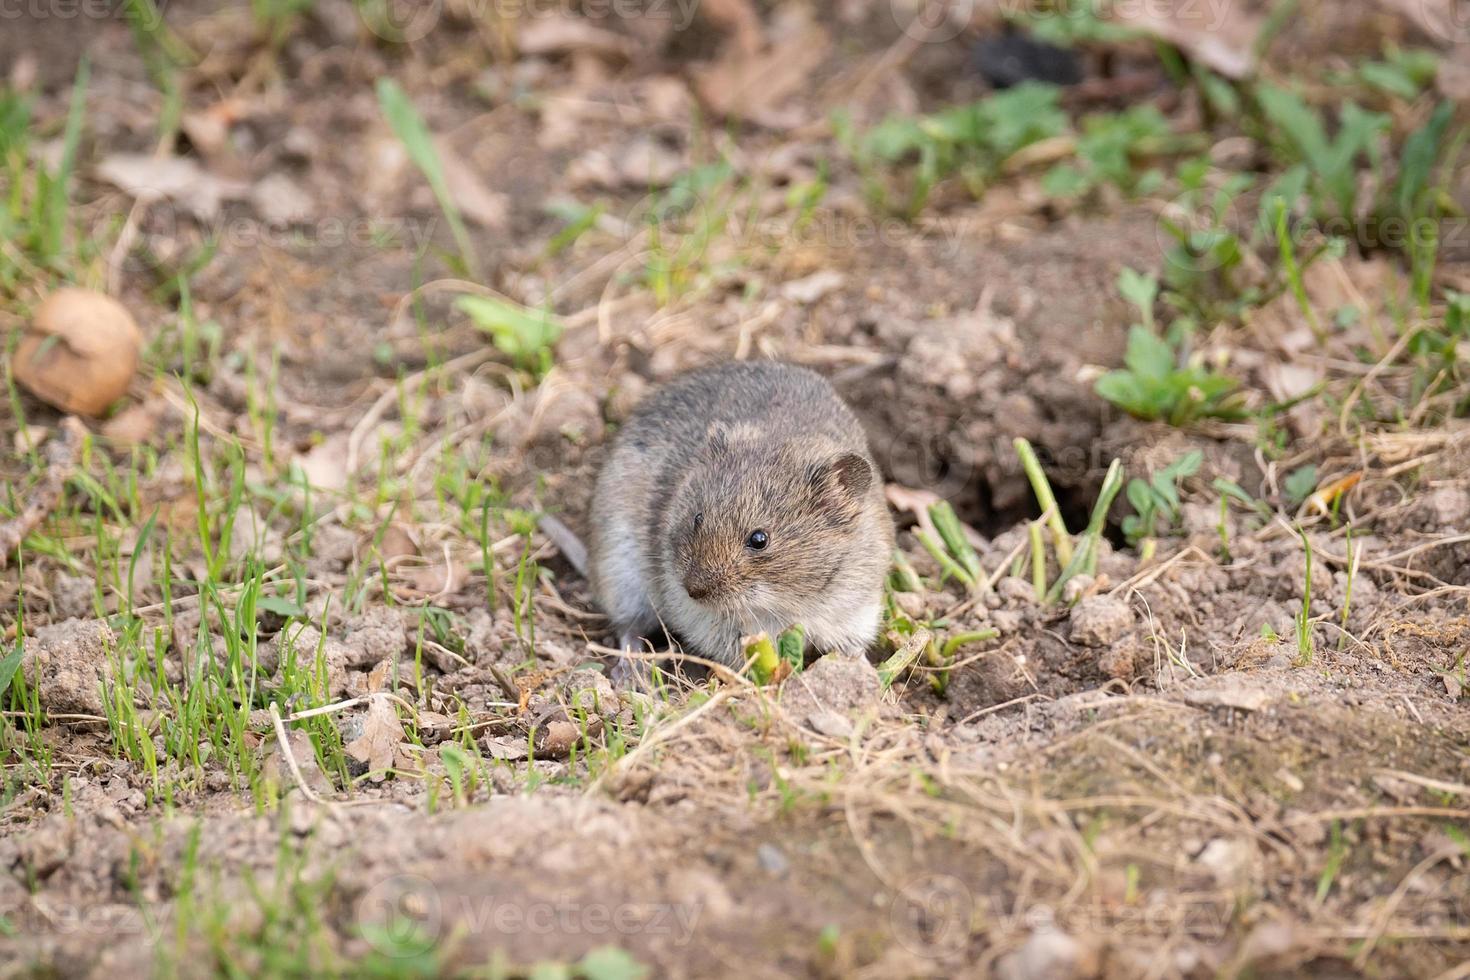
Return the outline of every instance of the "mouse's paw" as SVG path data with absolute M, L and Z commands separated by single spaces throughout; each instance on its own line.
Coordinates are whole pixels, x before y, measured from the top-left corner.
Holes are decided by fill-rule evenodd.
M 642 659 L 626 656 L 619 656 L 610 673 L 610 680 L 617 689 L 650 693 L 653 689 L 651 663 Z

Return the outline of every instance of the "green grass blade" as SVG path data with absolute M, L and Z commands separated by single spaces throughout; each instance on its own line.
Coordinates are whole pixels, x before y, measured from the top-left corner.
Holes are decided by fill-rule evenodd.
M 1083 537 L 1082 545 L 1071 561 L 1066 564 L 1061 573 L 1046 594 L 1044 601 L 1048 605 L 1061 597 L 1064 586 L 1071 578 L 1080 573 L 1095 574 L 1098 546 L 1108 513 L 1114 500 L 1124 484 L 1122 461 L 1115 459 L 1108 469 Z
M 424 175 L 448 223 L 466 269 L 472 277 L 480 278 L 478 257 L 458 209 L 449 191 L 447 179 L 427 126 L 403 89 L 392 78 L 384 77 L 377 81 L 377 94 L 381 109 L 392 130 L 405 147 L 411 159 Z
M 1046 475 L 1029 441 L 1019 437 L 1014 440 L 1014 446 L 1043 514 L 1049 513 L 1048 525 L 1052 532 L 1054 546 L 1060 564 L 1066 567 L 1074 559 L 1072 542 Z
M 968 573 L 972 582 L 982 581 L 984 576 L 978 555 L 968 541 L 957 515 L 948 501 L 940 501 L 929 507 L 928 512 L 940 537 L 951 554 Z

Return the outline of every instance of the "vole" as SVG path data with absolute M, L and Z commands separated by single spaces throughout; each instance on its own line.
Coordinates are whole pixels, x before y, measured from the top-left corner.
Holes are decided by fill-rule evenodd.
M 811 644 L 824 651 L 863 652 L 877 634 L 884 581 L 890 566 L 894 534 L 879 475 L 860 422 L 823 377 L 807 369 L 777 362 L 732 362 L 686 374 L 664 385 L 639 404 L 618 435 L 599 476 L 593 498 L 587 571 L 597 600 L 617 630 L 624 651 L 667 629 L 687 652 L 735 666 L 743 661 L 739 637 L 763 631 L 771 635 L 801 623 Z

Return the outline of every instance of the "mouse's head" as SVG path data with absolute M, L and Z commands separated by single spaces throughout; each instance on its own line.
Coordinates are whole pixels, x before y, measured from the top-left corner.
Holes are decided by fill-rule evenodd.
M 870 492 L 878 476 L 865 454 L 834 449 L 803 439 L 775 442 L 760 435 L 714 426 L 705 452 L 677 490 L 668 513 L 674 571 L 688 596 L 709 610 L 747 620 L 757 619 L 761 613 L 795 613 L 804 601 L 821 595 L 852 556 L 870 542 L 874 532 L 863 514 L 876 505 Z

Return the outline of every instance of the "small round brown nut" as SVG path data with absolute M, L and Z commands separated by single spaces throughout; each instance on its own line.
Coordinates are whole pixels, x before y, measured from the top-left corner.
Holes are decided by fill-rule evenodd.
M 37 397 L 63 411 L 97 417 L 125 393 L 138 367 L 142 336 L 133 318 L 121 304 L 101 293 L 79 288 L 64 288 L 50 295 L 36 310 L 31 324 L 15 349 L 13 369 L 17 381 Z

